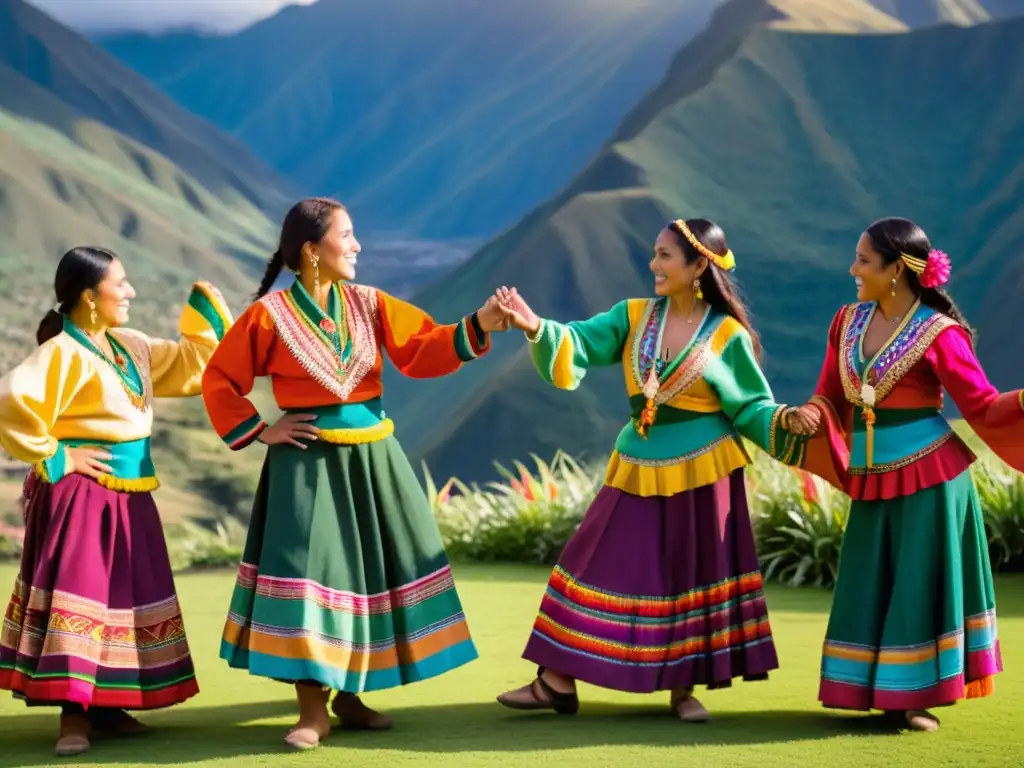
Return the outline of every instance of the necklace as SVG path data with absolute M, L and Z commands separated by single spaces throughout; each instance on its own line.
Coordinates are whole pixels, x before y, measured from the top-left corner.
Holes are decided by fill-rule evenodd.
M 125 393 L 133 407 L 140 412 L 146 412 L 148 405 L 142 380 L 141 370 L 129 351 L 124 347 L 108 332 L 104 336 L 113 354 L 109 357 L 88 334 L 69 322 L 65 322 L 64 330 L 80 344 L 97 356 L 113 369 Z M 132 376 L 133 369 L 136 376 Z

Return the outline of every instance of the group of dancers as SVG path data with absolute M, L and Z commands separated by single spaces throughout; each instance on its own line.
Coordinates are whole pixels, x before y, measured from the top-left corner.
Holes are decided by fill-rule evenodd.
M 531 683 L 497 697 L 506 708 L 578 712 L 576 681 L 636 693 L 668 692 L 670 710 L 687 723 L 710 719 L 693 689 L 728 687 L 734 679 L 764 680 L 778 665 L 755 547 L 744 477 L 748 440 L 778 461 L 817 475 L 852 498 L 822 659 L 819 699 L 825 707 L 892 712 L 913 730 L 938 728 L 932 709 L 990 694 L 1001 666 L 992 577 L 981 508 L 968 470 L 975 457 L 941 415 L 944 389 L 977 435 L 1013 468 L 1024 472 L 1024 392 L 1000 393 L 989 383 L 973 351 L 971 329 L 944 289 L 951 264 L 915 223 L 896 217 L 875 222 L 861 236 L 851 270 L 858 299 L 835 314 L 815 395 L 798 407 L 776 403 L 762 370 L 760 342 L 730 275 L 736 263 L 721 227 L 705 219 L 673 220 L 658 234 L 650 264 L 655 298 L 627 299 L 593 318 L 565 323 L 537 316 L 516 288 L 500 287 L 479 309 L 453 324 L 440 324 L 421 310 L 380 290 L 353 283 L 360 247 L 347 209 L 335 201 L 313 197 L 291 208 L 254 302 L 235 320 L 218 290 L 197 282 L 181 313 L 178 340 L 155 339 L 125 327 L 134 291 L 119 257 L 102 248 L 76 247 L 62 257 L 55 276 L 56 304 L 39 326 L 37 350 L 0 380 L 0 447 L 32 467 L 25 482 L 26 537 L 21 567 L 0 633 L 0 686 L 32 705 L 60 706 L 59 755 L 87 751 L 95 731 L 129 735 L 149 729 L 127 712 L 183 703 L 199 691 L 153 492 L 158 485 L 150 448 L 154 398 L 202 396 L 212 426 L 232 451 L 260 442 L 268 446 L 220 645 L 220 657 L 234 668 L 295 686 L 300 716 L 285 741 L 297 750 L 315 747 L 330 735 L 333 713 L 345 727 L 387 730 L 393 720 L 366 705 L 358 695 L 436 677 L 478 657 L 444 548 L 425 496 L 382 408 L 383 355 L 413 379 L 450 375 L 490 350 L 490 333 L 519 329 L 542 379 L 572 391 L 592 366 L 622 366 L 629 417 L 614 445 L 603 485 L 551 574 L 523 656 L 538 667 Z M 282 417 L 268 425 L 248 398 L 257 377 L 269 377 Z M 284 269 L 297 274 L 290 288 L 270 290 Z

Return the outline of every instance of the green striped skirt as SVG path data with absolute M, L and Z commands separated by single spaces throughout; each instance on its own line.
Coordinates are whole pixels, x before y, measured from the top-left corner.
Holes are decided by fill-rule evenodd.
M 279 444 L 269 447 L 254 504 L 246 544 L 219 653 L 231 666 L 280 681 L 315 681 L 330 688 L 354 693 L 394 687 L 436 676 L 477 658 L 440 536 L 427 501 L 408 460 L 393 435 L 369 444 L 349 445 L 313 442 L 305 449 Z
M 819 699 L 826 707 L 857 710 L 915 710 L 948 705 L 962 699 L 989 696 L 994 690 L 994 676 L 1003 670 L 997 630 L 995 597 L 982 510 L 968 470 L 952 480 L 908 496 L 882 501 L 853 501 L 843 542 L 833 606 L 824 644 Z

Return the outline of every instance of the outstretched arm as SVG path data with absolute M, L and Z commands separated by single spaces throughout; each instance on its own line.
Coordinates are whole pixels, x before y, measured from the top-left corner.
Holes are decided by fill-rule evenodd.
M 629 332 L 628 301 L 621 301 L 609 310 L 585 320 L 562 323 L 547 319 L 540 319 L 534 333 L 528 333 L 531 359 L 543 379 L 557 388 L 568 390 L 576 390 L 590 367 L 611 365 L 620 362 Z
M 983 441 L 1010 466 L 1019 471 L 1024 471 L 1024 389 L 1001 393 L 990 383 L 974 352 L 970 337 L 961 326 L 952 326 L 938 335 L 925 356 L 945 389 L 956 404 L 962 416 Z
M 392 362 L 402 374 L 411 378 L 431 378 L 444 376 L 458 370 L 463 364 L 483 355 L 490 349 L 490 337 L 480 318 L 480 312 L 476 312 L 454 324 L 440 325 L 427 313 L 411 304 L 377 289 L 377 304 L 381 342 Z

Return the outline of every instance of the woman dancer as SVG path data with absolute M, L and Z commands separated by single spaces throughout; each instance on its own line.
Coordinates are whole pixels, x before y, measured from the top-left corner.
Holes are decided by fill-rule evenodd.
M 750 461 L 740 435 L 792 464 L 799 464 L 806 440 L 794 434 L 814 432 L 819 416 L 812 408 L 800 414 L 775 403 L 757 362 L 758 342 L 728 273 L 735 264 L 721 228 L 708 220 L 673 221 L 658 237 L 650 265 L 658 298 L 627 300 L 588 320 L 565 324 L 538 318 L 514 289 L 497 292 L 513 326 L 526 332 L 533 361 L 544 380 L 562 389 L 576 389 L 589 367 L 622 363 L 632 416 L 618 437 L 601 490 L 555 566 L 523 657 L 541 667 L 533 683 L 497 697 L 499 702 L 513 709 L 550 709 L 571 715 L 579 709 L 575 680 L 632 693 L 671 690 L 670 707 L 682 721 L 707 721 L 709 713 L 692 694 L 694 686 L 729 687 L 733 678 L 764 679 L 777 665 L 748 511 L 743 467 Z M 812 468 L 835 482 L 835 470 L 824 466 Z
M 118 258 L 108 250 L 78 246 L 65 254 L 57 267 L 55 283 L 57 307 L 46 315 L 37 331 L 38 349 L 0 381 L 0 444 L 12 457 L 35 466 L 25 485 L 27 527 L 20 570 L 0 637 L 0 686 L 33 703 L 62 706 L 58 755 L 72 755 L 88 750 L 93 727 L 127 734 L 145 729 L 123 710 L 163 708 L 186 700 L 198 691 L 159 516 L 150 493 L 158 484 L 150 454 L 153 398 L 199 395 L 204 366 L 232 320 L 224 300 L 212 286 L 197 282 L 179 319 L 180 341 L 154 339 L 124 328 L 135 293 Z
M 339 691 L 331 707 L 345 727 L 390 728 L 390 719 L 366 707 L 355 694 L 406 684 L 444 673 L 477 658 L 431 509 L 381 407 L 383 352 L 408 377 L 423 378 L 447 375 L 489 350 L 489 332 L 499 330 L 505 318 L 495 299 L 454 325 L 438 325 L 422 311 L 379 290 L 351 283 L 360 249 L 347 210 L 332 200 L 308 199 L 296 204 L 284 219 L 279 248 L 270 261 L 255 303 L 239 318 L 211 362 L 204 379 L 203 394 L 213 426 L 232 449 L 241 449 L 258 439 L 269 446 L 222 642 L 221 655 L 232 667 L 295 684 L 301 715 L 285 741 L 297 749 L 316 747 L 332 727 L 326 707 L 331 688 Z M 246 398 L 256 376 L 269 376 L 283 417 L 269 427 Z M 267 293 L 284 266 L 299 275 L 290 289 Z
M 831 615 L 824 645 L 819 699 L 827 707 L 860 710 L 878 709 L 902 714 L 912 729 L 934 731 L 940 723 L 927 709 L 993 693 L 993 676 L 1002 670 L 996 627 L 995 598 L 982 511 L 968 470 L 975 457 L 940 413 L 944 388 L 976 434 L 1013 468 L 1024 471 L 1024 405 L 1022 391 L 1000 394 L 987 379 L 973 351 L 972 330 L 943 287 L 952 271 L 947 255 L 933 249 L 923 230 L 907 219 L 887 218 L 873 223 L 860 238 L 850 272 L 856 282 L 858 303 L 841 308 L 831 324 L 826 358 L 812 403 L 828 414 L 827 425 L 841 424 L 839 441 L 849 440 L 850 454 L 846 491 L 853 499 L 843 544 Z

